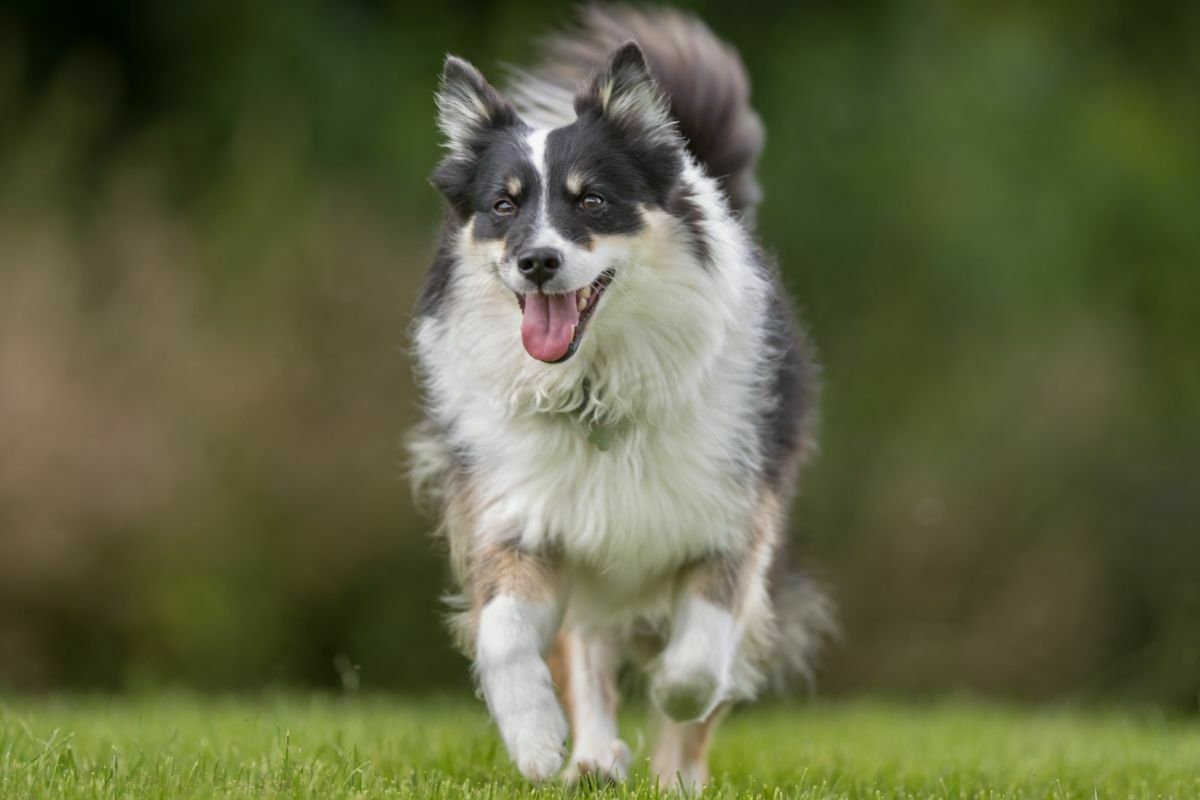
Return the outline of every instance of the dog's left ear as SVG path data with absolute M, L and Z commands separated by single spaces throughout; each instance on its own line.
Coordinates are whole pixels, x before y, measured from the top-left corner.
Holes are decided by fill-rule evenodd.
M 478 69 L 464 59 L 451 55 L 446 58 L 437 98 L 438 124 L 446 139 L 446 145 L 453 156 L 468 156 L 478 144 L 482 134 L 491 129 L 509 126 L 518 122 L 516 110 L 509 101 L 487 82 Z
M 576 97 L 575 108 L 579 116 L 591 111 L 614 124 L 624 132 L 664 143 L 681 142 L 671 111 L 669 99 L 650 73 L 644 54 L 636 42 L 630 40 L 613 51 L 604 67 L 597 73 L 588 89 Z

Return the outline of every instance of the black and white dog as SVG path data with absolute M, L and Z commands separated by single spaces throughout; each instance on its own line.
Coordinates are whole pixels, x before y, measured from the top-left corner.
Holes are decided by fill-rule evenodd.
M 448 202 L 447 224 L 416 309 L 415 342 L 427 416 L 410 441 L 414 481 L 436 503 L 460 588 L 456 629 L 509 753 L 528 779 L 548 780 L 563 766 L 568 727 L 556 689 L 570 717 L 572 752 L 562 777 L 624 778 L 631 754 L 617 736 L 615 675 L 619 664 L 636 658 L 646 669 L 661 728 L 651 765 L 664 784 L 694 788 L 706 781 L 706 748 L 715 720 L 732 702 L 753 697 L 783 666 L 806 671 L 815 644 L 830 624 L 820 595 L 805 580 L 778 568 L 794 478 L 810 447 L 816 371 L 776 275 L 747 230 L 759 192 L 753 171 L 764 139 L 740 58 L 698 21 L 677 12 L 590 7 L 577 31 L 547 41 L 545 62 L 502 95 L 466 60 L 447 58 L 438 98 L 438 120 L 448 151 L 432 179 Z

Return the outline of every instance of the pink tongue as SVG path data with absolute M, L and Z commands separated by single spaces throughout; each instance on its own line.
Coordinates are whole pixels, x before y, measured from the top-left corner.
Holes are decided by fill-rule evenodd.
M 544 295 L 539 293 L 524 295 L 524 314 L 521 329 L 523 346 L 531 356 L 545 362 L 556 362 L 568 353 L 579 319 L 575 291 L 566 294 Z

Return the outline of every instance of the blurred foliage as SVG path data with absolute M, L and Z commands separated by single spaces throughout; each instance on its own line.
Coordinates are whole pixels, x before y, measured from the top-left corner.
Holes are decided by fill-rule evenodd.
M 444 51 L 460 52 L 499 79 L 499 63 L 530 61 L 537 34 L 571 17 L 568 3 L 408 4 L 377 1 L 270 3 L 0 2 L 0 684 L 16 688 L 309 685 L 415 689 L 466 685 L 466 669 L 438 625 L 444 568 L 409 502 L 397 440 L 416 414 L 405 332 L 441 209 L 425 178 L 438 156 L 431 97 Z M 971 690 L 1032 699 L 1109 695 L 1195 708 L 1200 687 L 1200 411 L 1200 102 L 1200 5 L 1184 3 L 695 3 L 693 7 L 744 54 L 769 134 L 760 235 L 780 260 L 826 365 L 822 447 L 796 511 L 795 534 L 841 606 L 846 638 L 826 659 L 825 692 Z

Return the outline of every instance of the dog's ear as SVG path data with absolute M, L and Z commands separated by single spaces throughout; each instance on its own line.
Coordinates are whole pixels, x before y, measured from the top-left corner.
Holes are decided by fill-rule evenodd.
M 431 177 L 431 182 L 462 216 L 469 215 L 471 204 L 470 188 L 477 166 L 478 156 L 486 146 L 488 133 L 519 124 L 519 119 L 514 106 L 486 81 L 480 72 L 468 62 L 455 56 L 447 56 L 437 96 L 438 125 L 445 137 L 445 145 L 449 151 L 439 164 Z
M 517 121 L 517 114 L 513 105 L 488 83 L 478 69 L 464 59 L 451 55 L 446 58 L 437 97 L 438 124 L 446 139 L 446 145 L 452 156 L 470 155 L 477 146 L 481 136 L 489 130 L 514 125 Z
M 612 52 L 606 64 L 595 76 L 589 88 L 576 97 L 575 108 L 578 115 L 593 111 L 627 133 L 662 143 L 674 143 L 681 142 L 670 108 L 669 99 L 650 73 L 644 54 L 636 42 L 630 40 Z

